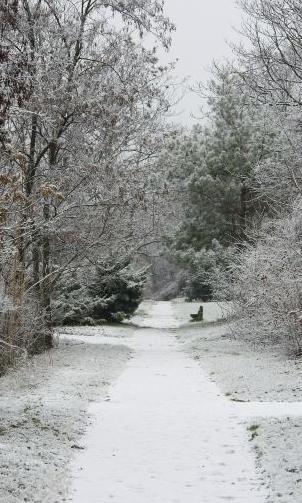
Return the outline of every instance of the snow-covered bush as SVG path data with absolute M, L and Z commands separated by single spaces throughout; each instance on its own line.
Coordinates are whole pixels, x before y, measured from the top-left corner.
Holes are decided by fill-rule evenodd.
M 93 306 L 91 315 L 93 319 L 104 319 L 108 321 L 115 321 L 119 322 L 126 318 L 130 318 L 137 308 L 142 300 L 144 287 L 147 277 L 147 269 L 136 271 L 128 265 L 118 270 L 102 269 L 98 269 L 94 283 L 89 286 L 89 293 L 93 300 Z
M 184 293 L 189 301 L 196 300 L 208 301 L 216 297 L 221 288 L 218 285 L 221 277 L 225 277 L 232 261 L 236 248 L 231 246 L 227 247 L 222 246 L 217 240 L 213 240 L 211 248 L 207 249 L 204 248 L 198 251 L 191 249 L 182 252 L 178 252 L 176 255 L 181 264 L 185 265 L 187 272 L 186 281 L 184 289 Z M 224 297 L 226 294 L 226 290 L 224 290 Z
M 289 216 L 271 221 L 264 225 L 254 244 L 247 244 L 242 254 L 238 255 L 232 268 L 233 272 L 233 280 L 232 289 L 235 308 L 239 320 L 237 331 L 259 340 L 281 342 L 296 353 L 301 353 L 302 345 L 302 206 L 300 201 Z M 230 282 L 227 283 L 224 288 L 230 288 Z
M 61 281 L 58 285 L 53 297 L 52 305 L 53 319 L 54 324 L 71 325 L 90 324 L 89 319 L 92 308 L 92 299 L 91 299 L 86 285 L 81 283 L 81 278 L 80 280 L 75 272 L 70 275 L 64 275 Z
M 57 292 L 52 303 L 53 315 L 53 320 L 55 324 L 69 325 L 92 325 L 104 320 L 112 322 L 119 322 L 130 317 L 136 310 L 142 299 L 144 286 L 146 279 L 146 270 L 136 271 L 128 265 L 119 269 L 117 267 L 105 269 L 106 268 L 100 268 L 95 271 L 93 281 L 86 283 L 74 273 L 70 277 L 66 278 L 58 285 Z

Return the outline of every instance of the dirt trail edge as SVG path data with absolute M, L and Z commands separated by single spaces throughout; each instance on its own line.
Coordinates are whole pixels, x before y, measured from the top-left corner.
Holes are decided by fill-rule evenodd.
M 82 444 L 86 448 L 79 453 L 73 465 L 73 482 L 68 501 L 75 503 L 183 503 L 215 503 L 226 502 L 263 503 L 267 495 L 265 486 L 256 473 L 255 461 L 241 416 L 227 399 L 220 394 L 217 387 L 202 370 L 198 364 L 182 351 L 176 336 L 178 323 L 174 318 L 172 306 L 169 302 L 158 302 L 153 305 L 148 317 L 127 342 L 134 351 L 134 357 L 111 391 L 110 399 L 93 405 L 89 411 L 95 415 L 95 423 L 88 431 Z

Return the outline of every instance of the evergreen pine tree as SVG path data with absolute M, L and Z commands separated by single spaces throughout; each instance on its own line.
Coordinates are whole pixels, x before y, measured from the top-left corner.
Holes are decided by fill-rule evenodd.
M 211 297 L 210 277 L 213 270 L 226 266 L 226 256 L 232 257 L 232 249 L 245 240 L 247 229 L 252 223 L 262 204 L 255 195 L 254 167 L 267 155 L 270 139 L 267 133 L 263 116 L 241 89 L 236 76 L 227 69 L 218 72 L 216 79 L 209 84 L 210 97 L 208 101 L 209 107 L 209 119 L 206 127 L 194 126 L 190 134 L 180 133 L 169 148 L 168 157 L 171 168 L 170 175 L 175 184 L 181 184 L 183 195 L 182 219 L 178 229 L 168 240 L 170 249 L 176 259 L 188 269 L 187 293 L 190 298 L 202 298 L 207 299 Z M 224 251 L 229 248 L 229 252 Z

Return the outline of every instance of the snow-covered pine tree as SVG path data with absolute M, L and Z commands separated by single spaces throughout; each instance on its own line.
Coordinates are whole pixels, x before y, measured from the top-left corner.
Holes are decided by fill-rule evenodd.
M 92 314 L 93 318 L 99 320 L 104 319 L 108 321 L 115 321 L 119 322 L 123 320 L 131 317 L 142 301 L 144 288 L 147 278 L 147 269 L 135 270 L 129 263 L 125 263 L 120 267 L 117 265 L 97 269 L 95 281 L 89 287 L 89 292 L 94 302 Z
M 180 134 L 170 149 L 169 156 L 173 158 L 171 176 L 181 187 L 183 205 L 179 228 L 169 241 L 173 254 L 189 271 L 187 287 L 187 293 L 190 298 L 210 298 L 212 290 L 210 284 L 212 271 L 226 266 L 226 257 L 232 257 L 233 249 L 246 239 L 246 231 L 258 214 L 259 209 L 263 209 L 262 202 L 256 196 L 254 174 L 254 167 L 268 155 L 271 138 L 268 132 L 265 118 L 243 91 L 237 76 L 228 67 L 217 71 L 207 90 L 209 94 L 208 100 L 209 110 L 207 127 L 194 127 L 190 134 Z
M 75 271 L 65 274 L 58 283 L 53 294 L 52 308 L 53 314 L 53 321 L 58 325 L 92 325 L 100 323 L 104 321 L 115 322 L 120 322 L 131 317 L 139 305 L 142 300 L 145 285 L 147 278 L 147 269 L 140 269 L 134 268 L 128 260 L 127 263 L 110 265 L 91 270 L 86 281 L 81 273 Z

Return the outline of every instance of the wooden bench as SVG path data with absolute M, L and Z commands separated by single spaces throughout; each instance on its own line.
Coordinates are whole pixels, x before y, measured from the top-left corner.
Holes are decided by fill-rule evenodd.
M 200 306 L 199 310 L 197 314 L 192 314 L 190 315 L 192 319 L 190 320 L 193 322 L 198 322 L 203 321 L 203 306 Z

